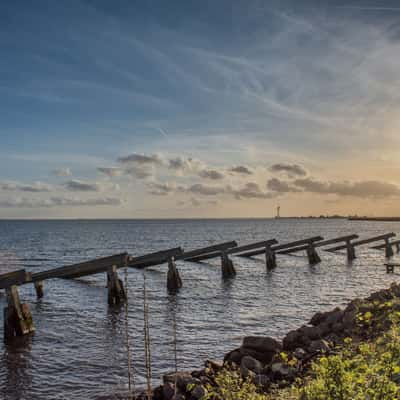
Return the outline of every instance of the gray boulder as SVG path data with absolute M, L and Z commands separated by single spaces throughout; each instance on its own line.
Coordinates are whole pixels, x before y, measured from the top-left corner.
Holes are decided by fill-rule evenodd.
M 248 348 L 256 350 L 260 352 L 279 352 L 282 348 L 282 344 L 278 341 L 272 338 L 268 337 L 247 336 L 243 339 L 242 348 Z
M 260 374 L 255 376 L 254 376 L 252 380 L 255 385 L 264 389 L 267 389 L 269 386 L 271 382 L 270 377 L 264 374 Z
M 330 325 L 334 325 L 336 323 L 340 322 L 344 314 L 344 312 L 338 308 L 336 308 L 336 309 L 330 312 L 325 321 L 326 323 Z
M 169 382 L 168 382 L 163 385 L 163 399 L 166 400 L 171 400 L 173 397 L 175 393 L 175 388 L 173 384 Z
M 320 339 L 311 342 L 307 349 L 309 353 L 317 353 L 326 352 L 326 353 L 330 351 L 330 347 L 327 341 L 323 340 L 324 339 Z
M 244 356 L 241 361 L 240 367 L 242 375 L 246 377 L 248 376 L 248 371 L 253 371 L 256 375 L 261 373 L 263 366 L 259 361 L 254 358 L 250 356 Z
M 301 335 L 298 330 L 293 330 L 295 331 L 290 331 L 283 339 L 283 349 L 286 350 L 290 351 L 302 346 Z
M 296 372 L 294 368 L 291 367 L 284 363 L 279 362 L 271 365 L 271 371 L 273 375 L 274 379 L 279 379 L 277 380 L 284 379 L 290 379 L 294 378 Z
M 293 353 L 294 357 L 295 357 L 299 360 L 300 360 L 304 359 L 307 355 L 307 352 L 302 348 L 297 348 Z
M 206 396 L 207 394 L 207 390 L 201 385 L 196 385 L 192 391 L 191 392 L 191 397 L 194 399 L 199 400 Z
M 326 313 L 318 312 L 311 318 L 310 323 L 311 325 L 316 326 L 320 324 L 325 320 L 327 316 Z

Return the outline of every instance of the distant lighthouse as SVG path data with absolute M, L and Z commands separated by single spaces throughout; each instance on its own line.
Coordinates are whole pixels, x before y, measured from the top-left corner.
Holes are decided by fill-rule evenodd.
M 278 206 L 277 207 L 277 212 L 275 218 L 278 219 L 280 218 L 280 208 L 282 207 Z

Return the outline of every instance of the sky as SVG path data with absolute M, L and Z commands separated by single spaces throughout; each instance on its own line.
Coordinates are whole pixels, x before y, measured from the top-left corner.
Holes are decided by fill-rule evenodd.
M 279 0 L 127 1 L 79 0 L 0 1 L 0 218 L 164 218 L 273 217 L 279 204 L 283 217 L 328 214 L 386 216 L 400 216 L 400 5 L 398 1 L 382 0 Z

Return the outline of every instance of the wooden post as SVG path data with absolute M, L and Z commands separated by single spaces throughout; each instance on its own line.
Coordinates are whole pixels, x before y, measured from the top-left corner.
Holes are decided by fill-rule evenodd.
M 43 281 L 37 281 L 33 283 L 36 291 L 37 297 L 39 299 L 40 299 L 44 296 L 43 287 Z
M 111 306 L 117 305 L 121 303 L 126 300 L 126 293 L 122 281 L 118 278 L 117 267 L 114 265 L 108 268 L 107 275 L 108 299 L 108 304 Z
M 271 246 L 266 246 L 265 251 L 266 260 L 266 264 L 267 270 L 271 270 L 275 268 L 276 268 L 276 256 L 275 252 L 271 249 Z
M 168 260 L 168 264 L 167 283 L 167 288 L 169 292 L 175 292 L 182 287 L 182 281 L 180 277 L 179 272 L 176 266 L 174 257 L 170 257 Z
M 314 265 L 320 263 L 321 261 L 321 260 L 313 244 L 314 243 L 309 243 L 307 250 L 306 250 L 310 265 Z
M 389 241 L 389 238 L 385 238 L 385 257 L 388 258 L 393 257 L 394 254 L 392 246 Z
M 394 273 L 394 269 L 395 265 L 393 264 L 385 264 L 386 266 L 386 272 L 389 273 Z
M 21 304 L 18 290 L 16 285 L 13 285 L 6 289 L 7 301 L 7 307 L 4 308 L 4 340 L 7 341 L 15 337 L 25 335 L 34 332 L 35 330 L 31 313 L 28 304 L 25 303 Z
M 348 261 L 353 261 L 356 257 L 355 253 L 355 249 L 353 245 L 351 244 L 350 240 L 348 240 L 346 241 L 346 245 L 347 255 Z
M 235 267 L 234 269 L 233 263 L 229 258 L 226 252 L 222 251 L 221 254 L 221 258 L 222 276 L 225 278 L 234 277 L 236 274 Z

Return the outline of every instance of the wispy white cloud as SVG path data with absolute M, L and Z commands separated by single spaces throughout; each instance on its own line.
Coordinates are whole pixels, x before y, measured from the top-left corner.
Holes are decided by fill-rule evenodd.
M 24 183 L 17 182 L 11 181 L 7 181 L 9 182 L 0 182 L 0 191 L 14 191 L 33 192 L 37 193 L 42 192 L 50 192 L 54 189 L 52 185 L 46 183 L 40 182 L 35 182 L 26 184 Z
M 76 207 L 99 206 L 120 206 L 122 203 L 121 199 L 112 197 L 94 198 L 87 199 L 62 197 L 52 197 L 48 199 L 36 199 L 21 197 L 17 197 L 19 198 L 5 199 L 0 200 L 0 207 L 7 208 L 43 208 L 66 207 Z
M 55 175 L 59 177 L 67 177 L 72 175 L 70 168 L 59 168 L 52 171 L 54 175 Z

